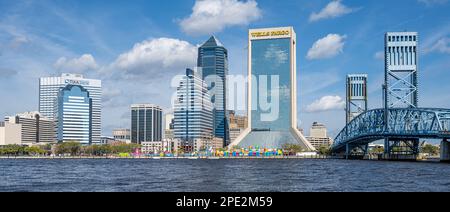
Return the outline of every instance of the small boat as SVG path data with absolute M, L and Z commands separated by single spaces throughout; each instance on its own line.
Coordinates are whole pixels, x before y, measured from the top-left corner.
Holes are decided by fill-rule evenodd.
M 162 159 L 160 158 L 162 157 L 153 157 L 153 159 L 158 160 Z
M 217 160 L 221 158 L 217 157 L 207 157 L 207 159 L 213 160 Z
M 199 159 L 199 157 L 188 157 L 188 159 L 193 160 Z

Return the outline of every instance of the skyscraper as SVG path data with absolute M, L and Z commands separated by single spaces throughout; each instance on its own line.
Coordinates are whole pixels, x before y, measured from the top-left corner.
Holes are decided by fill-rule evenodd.
M 418 108 L 418 32 L 388 32 L 385 36 L 385 68 L 384 103 L 386 108 Z
M 213 108 L 207 89 L 206 85 L 203 80 L 200 73 L 191 69 L 187 69 L 186 74 L 180 82 L 180 84 L 177 90 L 177 97 L 174 109 L 174 137 L 183 141 L 184 146 L 190 145 L 192 147 L 195 139 L 212 139 L 213 135 L 213 116 L 212 112 Z
M 162 141 L 162 108 L 156 105 L 150 104 L 135 104 L 131 106 L 131 142 L 134 143 L 140 144 L 144 142 Z
M 227 93 L 226 95 L 227 87 L 228 63 L 228 50 L 213 36 L 200 47 L 199 46 L 198 55 L 198 67 L 202 67 L 202 78 L 206 83 L 210 92 L 213 105 L 213 133 L 215 137 L 224 139 L 224 145 L 229 145 L 228 125 L 227 102 Z
M 66 87 L 68 85 L 80 85 L 89 92 L 90 98 L 92 98 L 92 143 L 100 143 L 101 131 L 101 127 L 102 89 L 102 85 L 101 80 L 89 79 L 85 79 L 82 75 L 78 74 L 68 74 L 64 73 L 59 77 L 48 77 L 40 78 L 39 83 L 39 112 L 44 116 L 48 118 L 53 119 L 55 104 L 59 91 Z
M 78 142 L 85 145 L 89 145 L 92 144 L 93 135 L 92 128 L 93 121 L 92 117 L 93 113 L 93 101 L 88 90 L 79 85 L 72 85 L 70 84 L 59 91 L 57 99 L 55 101 L 55 112 L 54 117 L 57 127 L 57 138 L 58 142 Z
M 316 150 L 297 129 L 297 122 L 296 55 L 296 35 L 292 27 L 285 27 L 281 28 L 255 29 L 249 31 L 248 70 L 249 68 L 248 83 L 248 129 L 231 144 L 243 147 L 254 146 L 269 148 L 281 148 L 286 144 L 297 144 L 302 146 L 306 150 Z

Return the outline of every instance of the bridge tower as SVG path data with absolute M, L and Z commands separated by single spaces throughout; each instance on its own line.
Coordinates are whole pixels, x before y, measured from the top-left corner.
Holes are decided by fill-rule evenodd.
M 418 32 L 388 32 L 385 36 L 385 73 L 384 94 L 385 108 L 418 108 Z
M 356 117 L 362 113 L 366 112 L 368 108 L 367 82 L 368 78 L 367 74 L 351 74 L 347 75 L 346 86 L 346 119 L 347 125 Z
M 385 81 L 383 87 L 384 94 L 383 95 L 385 111 L 385 126 L 388 127 L 390 121 L 396 121 L 394 120 L 390 120 L 389 109 L 400 108 L 418 108 L 418 32 L 389 32 L 385 34 Z M 413 155 L 417 156 L 419 152 L 419 139 L 413 138 L 385 138 L 385 152 L 389 158 L 400 159 L 401 155 Z

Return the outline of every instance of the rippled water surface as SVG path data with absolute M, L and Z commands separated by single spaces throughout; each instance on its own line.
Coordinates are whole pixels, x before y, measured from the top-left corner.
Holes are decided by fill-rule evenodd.
M 270 191 L 386 191 L 450 191 L 450 164 L 371 161 L 321 160 L 176 160 L 170 159 L 154 160 L 150 159 L 110 160 L 102 159 L 88 160 L 65 160 L 25 159 L 16 160 L 8 159 L 0 159 L 0 191 L 167 191 L 171 192 L 188 191 L 221 191 L 225 192 Z

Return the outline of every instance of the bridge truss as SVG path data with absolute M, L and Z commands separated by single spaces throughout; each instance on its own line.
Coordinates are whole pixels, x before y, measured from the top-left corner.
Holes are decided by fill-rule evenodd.
M 385 140 L 385 154 L 393 155 L 400 154 L 406 154 L 417 155 L 419 152 L 419 143 L 420 139 L 450 139 L 450 109 L 422 108 L 412 108 L 396 109 L 377 109 L 368 111 L 360 115 L 351 121 L 337 136 L 334 143 L 331 148 L 333 153 L 340 153 L 345 152 L 346 156 L 353 155 L 365 155 L 367 152 L 368 144 L 380 140 Z

